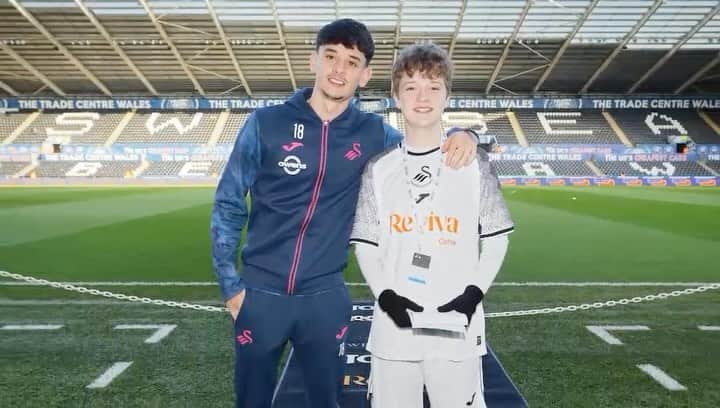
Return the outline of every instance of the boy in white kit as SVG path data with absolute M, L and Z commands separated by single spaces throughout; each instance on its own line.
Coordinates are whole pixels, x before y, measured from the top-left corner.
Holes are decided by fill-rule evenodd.
M 405 145 L 387 151 L 371 160 L 365 169 L 351 239 L 363 274 L 377 300 L 367 349 L 372 353 L 370 395 L 373 408 L 423 407 L 423 385 L 427 390 L 432 408 L 484 407 L 480 356 L 486 354 L 484 318 L 481 302 L 502 265 L 508 244 L 507 234 L 513 231 L 513 223 L 502 196 L 498 180 L 485 152 L 478 151 L 477 166 L 469 166 L 455 170 L 443 165 L 440 149 L 443 132 L 441 118 L 448 99 L 452 72 L 451 62 L 444 50 L 433 44 L 415 44 L 400 51 L 392 73 L 392 93 L 406 121 Z

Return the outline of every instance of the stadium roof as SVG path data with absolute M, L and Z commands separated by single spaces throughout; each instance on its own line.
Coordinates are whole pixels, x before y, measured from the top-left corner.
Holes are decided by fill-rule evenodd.
M 0 0 L 0 96 L 59 95 L 138 95 L 181 94 L 238 96 L 289 92 L 313 84 L 307 58 L 314 48 L 314 36 L 319 27 L 337 18 L 352 17 L 367 23 L 376 41 L 373 79 L 364 93 L 385 93 L 389 88 L 390 67 L 398 49 L 413 42 L 431 40 L 449 49 L 455 63 L 454 93 L 500 95 L 614 93 L 708 93 L 720 91 L 720 2 L 716 0 L 444 0 L 432 1 L 404 0 L 279 0 L 257 1 L 206 0 L 103 0 Z

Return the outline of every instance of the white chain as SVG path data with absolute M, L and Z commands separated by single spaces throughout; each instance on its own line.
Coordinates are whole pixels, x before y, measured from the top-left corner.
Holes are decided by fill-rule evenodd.
M 515 311 L 486 313 L 485 317 L 491 318 L 498 317 L 508 317 L 538 315 L 604 308 L 635 303 L 639 303 L 704 292 L 710 290 L 720 289 L 720 283 L 712 283 L 712 284 L 650 295 L 645 296 L 576 305 L 563 306 Z M 223 307 L 208 306 L 181 302 L 161 300 L 121 294 L 62 283 L 15 274 L 0 270 L 0 276 L 26 282 L 43 285 L 75 292 L 134 302 L 185 309 L 190 309 L 202 311 L 227 313 L 227 309 Z
M 189 309 L 212 312 L 222 312 L 227 313 L 227 309 L 223 307 L 210 306 L 171 301 L 161 300 L 122 294 L 77 286 L 70 284 L 49 281 L 44 279 L 40 279 L 11 273 L 4 271 L 0 271 L 0 276 L 36 284 L 43 285 L 78 293 L 87 294 L 109 298 L 134 302 L 185 309 Z
M 627 299 L 613 300 L 603 302 L 587 303 L 579 305 L 574 305 L 515 311 L 503 312 L 486 313 L 485 317 L 509 317 L 559 313 L 563 312 L 604 308 L 633 303 L 639 303 L 698 293 L 704 292 L 708 290 L 720 289 L 720 283 L 714 283 L 712 284 L 670 292 L 666 292 L 640 297 L 635 297 Z

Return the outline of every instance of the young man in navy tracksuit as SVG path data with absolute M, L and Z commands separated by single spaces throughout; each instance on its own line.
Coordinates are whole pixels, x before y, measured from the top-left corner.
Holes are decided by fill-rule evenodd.
M 213 264 L 226 305 L 234 320 L 234 339 L 236 356 L 235 387 L 238 407 L 254 408 L 271 407 L 279 359 L 287 341 L 291 341 L 302 370 L 306 391 L 306 407 L 335 408 L 341 391 L 344 362 L 344 344 L 352 309 L 351 300 L 341 275 L 347 261 L 348 243 L 363 169 L 369 158 L 400 142 L 400 133 L 383 122 L 380 116 L 362 112 L 349 103 L 358 86 L 366 85 L 372 73 L 368 65 L 374 53 L 373 39 L 364 24 L 345 18 L 327 25 L 317 35 L 316 50 L 310 58 L 311 68 L 316 76 L 314 88 L 300 90 L 284 104 L 256 110 L 248 119 L 240 132 L 216 192 L 211 224 Z M 464 132 L 450 138 L 445 147 L 451 152 L 447 165 L 458 167 L 471 162 L 475 154 L 476 138 Z M 248 223 L 246 244 L 242 252 L 242 278 L 236 273 L 237 249 L 246 219 Z M 249 218 L 245 198 L 249 190 L 252 200 Z

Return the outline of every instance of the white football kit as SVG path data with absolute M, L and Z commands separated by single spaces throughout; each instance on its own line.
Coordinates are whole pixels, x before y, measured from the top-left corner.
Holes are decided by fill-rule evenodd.
M 376 297 L 385 289 L 390 289 L 424 307 L 424 311 L 436 314 L 436 309 L 462 294 L 468 285 L 475 285 L 486 294 L 500 267 L 507 248 L 507 234 L 513 231 L 513 224 L 501 193 L 498 180 L 485 153 L 478 152 L 477 164 L 455 170 L 445 166 L 439 148 L 421 152 L 395 148 L 371 160 L 365 170 L 350 242 L 354 244 L 362 272 Z M 432 406 L 436 408 L 461 406 L 484 407 L 479 356 L 486 354 L 484 318 L 481 303 L 464 333 L 410 328 L 398 328 L 388 314 L 381 310 L 376 302 L 367 350 L 372 353 L 371 390 L 373 408 L 422 406 L 422 386 L 427 387 Z

